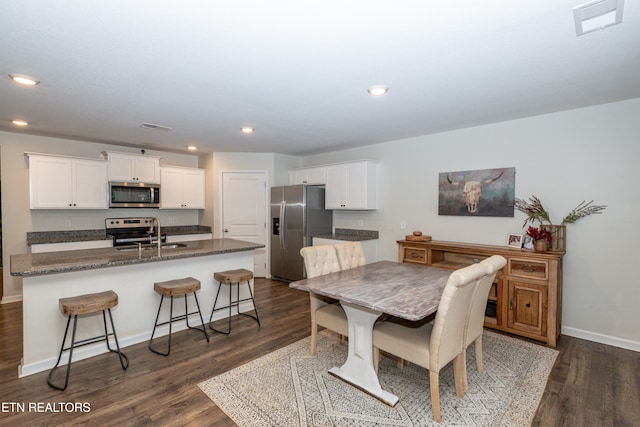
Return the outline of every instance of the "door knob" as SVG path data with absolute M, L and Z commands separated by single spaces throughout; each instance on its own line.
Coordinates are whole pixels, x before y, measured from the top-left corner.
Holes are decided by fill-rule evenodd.
M 227 233 L 230 231 L 228 229 L 224 229 L 224 232 Z

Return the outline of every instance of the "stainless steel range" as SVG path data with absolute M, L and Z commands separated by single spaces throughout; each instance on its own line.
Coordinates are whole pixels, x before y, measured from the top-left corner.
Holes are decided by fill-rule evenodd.
M 149 244 L 157 242 L 158 234 L 158 227 L 153 227 L 153 217 L 129 217 L 125 218 L 106 218 L 105 221 L 106 234 L 113 237 L 113 246 L 122 246 L 142 244 Z M 161 233 L 161 241 L 166 243 L 166 234 Z

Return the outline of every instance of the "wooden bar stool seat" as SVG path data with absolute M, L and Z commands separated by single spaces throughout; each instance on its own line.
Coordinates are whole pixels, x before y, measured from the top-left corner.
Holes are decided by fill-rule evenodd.
M 190 293 L 194 293 L 202 288 L 199 280 L 190 277 L 188 278 L 171 280 L 164 282 L 158 282 L 154 283 L 154 290 L 160 295 L 169 297 L 174 296 L 182 296 Z
M 236 307 L 237 313 L 253 318 L 260 325 L 257 309 L 251 288 L 250 282 L 253 278 L 252 271 L 245 269 L 236 269 L 220 272 L 214 272 L 214 278 L 219 284 L 209 321 L 211 323 L 214 312 L 222 310 L 228 309 L 228 327 L 226 331 L 219 330 L 210 325 L 211 329 L 217 332 L 228 335 L 231 331 L 231 315 L 232 307 Z M 229 298 L 228 305 L 216 308 L 218 299 L 222 285 L 229 286 Z M 253 310 L 256 316 L 246 313 L 240 313 L 239 308 L 240 302 L 251 301 L 253 305 Z M 240 299 L 240 283 L 246 282 L 250 297 Z M 236 298 L 233 302 L 232 294 L 234 284 L 236 287 Z
M 172 322 L 180 320 L 186 320 L 187 327 L 190 329 L 195 329 L 203 332 L 208 343 L 209 338 L 199 305 L 196 293 L 201 289 L 201 284 L 199 280 L 191 277 L 177 279 L 154 283 L 154 289 L 161 297 L 160 303 L 151 337 L 148 346 L 151 351 L 159 355 L 168 356 L 171 348 Z M 152 347 L 152 342 L 154 338 L 156 328 L 169 323 L 169 333 L 167 351 L 163 352 L 157 350 Z M 169 320 L 165 322 L 158 323 L 163 301 L 165 297 L 171 297 Z M 185 308 L 185 314 L 173 316 L 173 297 L 184 296 Z M 199 314 L 202 326 L 201 328 L 189 326 L 189 315 Z M 197 311 L 188 312 L 187 296 L 192 293 L 196 303 Z
M 120 349 L 111 313 L 111 308 L 115 307 L 118 303 L 118 296 L 113 290 L 103 292 L 76 296 L 59 299 L 59 306 L 61 311 L 68 319 L 59 355 L 56 364 L 50 371 L 47 378 L 47 383 L 52 387 L 59 390 L 65 390 L 68 384 L 73 351 L 74 348 L 102 341 L 106 341 L 107 348 L 111 352 L 118 353 L 122 368 L 126 370 L 129 364 L 128 358 Z M 77 341 L 75 340 L 78 320 L 78 316 L 94 314 L 102 311 L 104 330 L 104 334 L 97 336 Z M 64 386 L 59 386 L 53 382 L 52 377 L 60 362 L 64 351 L 69 351 L 69 356 L 66 370 Z M 74 320 L 71 340 L 71 344 L 65 348 L 65 344 L 72 316 Z M 108 336 L 113 336 L 116 346 L 115 350 L 110 347 Z M 111 326 L 111 333 L 107 330 L 106 312 L 108 312 Z

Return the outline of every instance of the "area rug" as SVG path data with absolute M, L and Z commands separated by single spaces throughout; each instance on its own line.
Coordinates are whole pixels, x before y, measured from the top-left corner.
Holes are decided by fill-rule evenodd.
M 451 363 L 440 374 L 440 389 L 442 424 L 433 422 L 429 390 L 429 374 L 427 370 L 410 363 L 399 369 L 395 359 L 386 356 L 381 359 L 379 377 L 382 388 L 399 396 L 399 402 L 392 408 L 326 372 L 332 367 L 342 365 L 346 359 L 348 348 L 346 343 L 338 344 L 335 335 L 324 331 L 319 335 L 317 356 L 309 356 L 310 338 L 304 339 L 197 385 L 207 396 L 239 426 L 312 426 L 316 427 L 337 426 L 524 426 L 530 425 L 558 352 L 547 347 L 487 331 L 483 335 L 484 374 L 480 374 L 476 371 L 474 349 L 468 351 L 467 360 L 469 389 L 462 399 L 456 397 Z

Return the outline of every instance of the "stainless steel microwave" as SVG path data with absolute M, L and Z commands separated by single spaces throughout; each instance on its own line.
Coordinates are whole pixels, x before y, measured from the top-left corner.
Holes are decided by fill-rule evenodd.
M 134 182 L 109 182 L 109 208 L 160 208 L 160 185 Z

